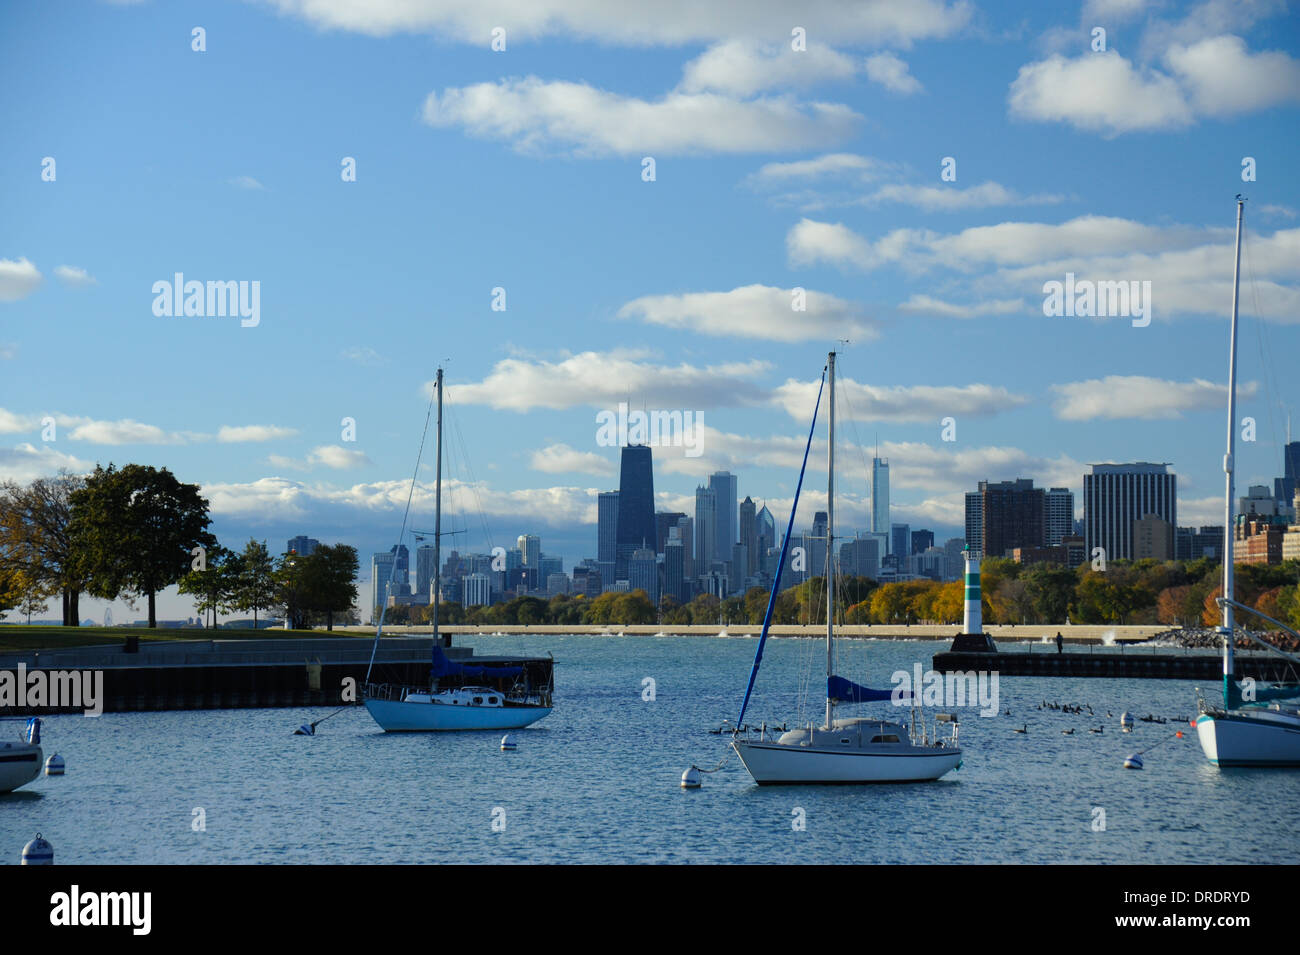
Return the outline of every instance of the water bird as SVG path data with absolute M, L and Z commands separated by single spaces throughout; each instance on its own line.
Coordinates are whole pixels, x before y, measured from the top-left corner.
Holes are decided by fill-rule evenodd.
M 1062 735 L 1073 735 L 1074 731 L 1073 727 L 1062 731 Z
M 1021 728 L 1013 730 L 1016 734 L 1027 734 L 1027 724 L 1024 724 Z
M 1097 734 L 1101 734 L 1105 731 L 1103 725 L 1098 727 L 1089 729 L 1090 733 Z

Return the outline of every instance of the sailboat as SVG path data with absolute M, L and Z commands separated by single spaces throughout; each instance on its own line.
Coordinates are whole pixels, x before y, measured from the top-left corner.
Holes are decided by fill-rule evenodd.
M 42 768 L 43 752 L 40 745 L 40 718 L 32 717 L 27 720 L 25 733 L 19 742 L 6 741 L 0 744 L 0 794 L 11 792 L 39 777 Z
M 816 425 L 817 407 L 814 412 L 782 551 L 739 717 L 735 722 L 731 744 L 743 764 L 757 784 L 852 784 L 933 781 L 960 765 L 961 751 L 957 744 L 957 721 L 949 714 L 938 715 L 932 736 L 914 714 L 910 725 L 873 718 L 835 718 L 835 707 L 841 704 L 889 700 L 893 693 L 861 686 L 835 674 L 834 625 L 834 554 L 835 352 L 830 352 L 817 399 L 820 407 L 822 388 L 828 385 L 828 486 L 825 575 L 827 590 L 826 649 L 827 675 L 824 724 L 792 728 L 770 738 L 765 724 L 755 732 L 745 726 L 744 719 L 762 658 L 787 557 L 801 488 Z M 939 722 L 948 724 L 948 739 L 940 741 Z
M 1292 628 L 1234 599 L 1234 458 L 1236 427 L 1236 358 L 1240 261 L 1245 199 L 1237 197 L 1236 244 L 1229 355 L 1227 452 L 1223 462 L 1226 479 L 1222 597 L 1216 599 L 1224 614 L 1220 632 L 1224 640 L 1222 706 L 1201 696 L 1198 700 L 1198 715 L 1194 723 L 1202 750 L 1209 761 L 1220 767 L 1300 767 L 1300 708 L 1293 701 L 1300 697 L 1300 685 L 1288 684 L 1271 687 L 1253 687 L 1243 692 L 1235 666 L 1234 609 L 1241 609 L 1264 619 L 1296 637 L 1300 637 Z M 1259 640 L 1247 631 L 1247 636 L 1272 652 L 1300 665 L 1300 659 Z
M 443 438 L 443 368 L 438 368 L 436 377 L 437 423 L 436 433 L 434 571 L 431 599 L 433 636 L 429 684 L 415 687 L 371 682 L 387 601 L 380 617 L 363 695 L 366 710 L 386 732 L 520 729 L 544 718 L 552 712 L 553 670 L 545 665 L 545 682 L 536 682 L 526 660 L 514 661 L 523 665 L 476 665 L 469 665 L 452 660 L 443 648 L 438 615 L 441 585 L 441 517 Z

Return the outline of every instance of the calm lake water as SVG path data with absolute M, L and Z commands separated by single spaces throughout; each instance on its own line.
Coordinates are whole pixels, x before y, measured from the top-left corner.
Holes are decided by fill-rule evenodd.
M 726 738 L 708 733 L 738 710 L 756 644 L 753 638 L 540 636 L 456 638 L 484 653 L 555 652 L 558 707 L 549 718 L 517 734 L 518 752 L 499 752 L 499 733 L 383 734 L 361 707 L 322 723 L 316 737 L 291 736 L 297 725 L 323 716 L 328 710 L 280 709 L 60 716 L 45 720 L 43 746 L 67 759 L 67 776 L 46 778 L 0 800 L 0 863 L 18 863 L 22 847 L 39 830 L 54 846 L 57 863 L 548 863 L 561 862 L 828 863 L 1294 863 L 1300 860 L 1300 770 L 1218 771 L 1205 760 L 1192 732 L 1172 720 L 1195 713 L 1194 684 L 1185 681 L 1004 678 L 999 684 L 1001 716 L 981 719 L 974 708 L 961 711 L 964 766 L 937 783 L 864 787 L 756 787 L 733 754 L 698 792 L 679 789 L 680 774 L 692 764 L 711 768 L 730 754 Z M 820 713 L 825 646 L 814 639 L 770 641 L 747 720 L 794 723 Z M 892 672 L 928 664 L 943 642 L 841 641 L 839 670 L 851 679 L 888 689 Z M 1170 717 L 1168 725 L 1138 722 L 1135 734 L 1120 735 L 1121 711 Z M 1092 705 L 1093 717 L 1037 709 L 1042 700 Z M 1125 755 L 1151 746 L 1143 772 L 1122 769 Z M 887 703 L 840 709 L 886 715 L 894 708 Z M 655 679 L 656 700 L 642 701 L 644 677 Z M 1095 806 L 1105 811 L 1105 831 L 1094 831 Z M 807 828 L 793 829 L 794 810 L 802 808 Z M 205 831 L 194 831 L 195 809 L 203 809 Z

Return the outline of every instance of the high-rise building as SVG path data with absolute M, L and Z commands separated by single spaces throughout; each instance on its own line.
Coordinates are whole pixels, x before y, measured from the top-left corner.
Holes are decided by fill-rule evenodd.
M 664 596 L 670 596 L 680 604 L 688 603 L 686 591 L 685 558 L 686 550 L 678 532 L 681 528 L 671 528 L 669 539 L 665 542 L 664 555 Z
M 805 579 L 821 576 L 825 573 L 826 560 L 828 513 L 823 511 L 816 511 L 814 515 L 813 525 L 809 531 L 805 533 L 803 544 L 805 551 L 807 574 Z
M 598 493 L 598 527 L 597 560 L 603 563 L 615 564 L 617 547 L 617 524 L 619 500 L 618 490 Z
M 694 576 L 701 576 L 708 572 L 714 558 L 715 544 L 715 537 L 717 530 L 717 497 L 715 491 L 701 486 L 696 491 L 694 532 L 695 530 L 695 557 Z
M 563 574 L 563 559 L 559 557 L 548 556 L 543 554 L 539 556 L 538 564 L 539 572 L 539 582 L 546 582 L 552 574 Z
M 461 595 L 464 607 L 488 605 L 491 601 L 491 587 L 488 575 L 483 573 L 473 573 L 461 578 Z
M 648 548 L 638 548 L 629 557 L 628 581 L 632 590 L 640 589 L 645 591 L 653 605 L 658 606 L 660 595 L 658 576 L 658 567 L 655 553 Z
M 898 557 L 902 563 L 910 554 L 911 536 L 910 525 L 903 523 L 893 523 L 891 527 L 891 542 L 890 553 Z
M 1154 514 L 1147 514 L 1133 522 L 1133 560 L 1150 559 L 1162 561 L 1173 560 L 1175 552 L 1174 527 L 1166 521 Z
M 775 574 L 775 564 L 780 555 L 772 552 L 777 548 L 777 534 L 775 520 L 765 503 L 756 516 L 757 536 L 757 558 L 758 570 L 763 574 L 770 577 Z
M 1284 506 L 1293 505 L 1294 498 L 1297 488 L 1300 488 L 1300 441 L 1289 441 L 1284 447 L 1284 477 L 1275 479 L 1274 484 L 1274 496 L 1279 504 Z
M 971 553 L 972 557 L 978 559 L 983 557 L 983 526 L 982 495 L 977 492 L 967 492 L 965 496 L 965 542 Z
M 756 574 L 758 561 L 758 530 L 755 504 L 748 495 L 739 506 L 739 535 L 738 542 L 746 548 L 746 565 L 742 568 L 736 568 L 736 574 L 751 577 Z
M 983 557 L 1003 557 L 1016 548 L 1043 547 L 1045 542 L 1046 496 L 1044 488 L 1034 488 L 1032 479 L 1017 479 L 1013 481 L 994 482 L 982 481 L 978 485 L 981 504 L 981 522 L 983 534 L 981 553 Z
M 732 546 L 737 540 L 737 477 L 729 472 L 721 471 L 710 475 L 709 488 L 714 491 L 716 498 L 716 515 L 717 529 L 714 544 L 714 558 L 729 562 L 733 559 Z
M 316 539 L 300 535 L 287 540 L 286 552 L 295 553 L 300 556 L 310 556 L 319 546 L 320 542 Z
M 921 554 L 934 545 L 935 539 L 933 531 L 923 529 L 911 532 L 911 548 L 910 552 L 914 554 Z
M 627 579 L 628 561 L 636 550 L 654 548 L 655 542 L 654 498 L 652 454 L 650 446 L 632 445 L 622 448 L 621 460 L 615 579 Z
M 690 580 L 694 575 L 694 520 L 688 516 L 679 517 L 677 526 L 678 536 L 683 549 L 682 557 L 683 563 L 683 575 L 686 580 Z
M 1084 474 L 1084 504 L 1085 546 L 1090 559 L 1096 547 L 1103 547 L 1107 561 L 1133 558 L 1133 523 L 1148 514 L 1153 514 L 1176 528 L 1176 475 L 1167 471 L 1168 465 L 1139 462 L 1124 464 L 1092 464 L 1092 474 Z
M 435 548 L 431 545 L 422 545 L 416 549 L 416 593 L 428 600 L 431 595 L 431 584 L 435 574 L 434 560 Z
M 1046 493 L 1046 546 L 1059 546 L 1065 537 L 1072 536 L 1074 532 L 1074 494 L 1067 488 L 1050 488 Z
M 535 535 L 520 535 L 517 540 L 517 546 L 522 555 L 522 564 L 526 567 L 540 567 L 540 537 Z
M 378 622 L 380 610 L 386 603 L 386 597 L 390 592 L 388 588 L 393 572 L 394 555 L 390 552 L 372 554 L 371 581 L 371 607 L 373 615 L 372 622 Z
M 891 529 L 889 494 L 889 460 L 873 456 L 872 464 L 871 499 L 871 532 L 888 535 Z
M 965 556 L 964 552 L 967 542 L 964 538 L 952 538 L 947 541 L 944 546 L 946 561 L 945 579 L 950 581 L 963 579 L 964 573 L 964 564 Z
M 655 541 L 654 548 L 657 554 L 663 553 L 665 544 L 668 538 L 669 530 L 678 526 L 680 519 L 687 516 L 680 512 L 655 512 Z

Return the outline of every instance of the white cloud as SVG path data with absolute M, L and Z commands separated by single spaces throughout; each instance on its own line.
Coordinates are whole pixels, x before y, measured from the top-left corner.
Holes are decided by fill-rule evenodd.
M 1147 420 L 1181 418 L 1184 412 L 1227 407 L 1227 386 L 1201 379 L 1185 382 L 1172 381 L 1144 376 L 1123 376 L 1113 375 L 1103 378 L 1052 385 L 1052 390 L 1059 395 L 1054 407 L 1057 418 L 1075 421 L 1130 419 L 1143 419 Z M 1252 398 L 1258 392 L 1258 383 L 1251 382 L 1238 384 L 1238 398 Z
M 898 306 L 899 312 L 963 319 L 989 315 L 1003 315 L 1021 313 L 1027 309 L 1023 300 L 997 300 L 968 304 L 950 303 L 925 294 L 915 294 Z
M 39 477 L 55 475 L 60 469 L 82 474 L 90 472 L 95 467 L 92 463 L 58 451 L 49 446 L 36 447 L 29 443 L 23 443 L 11 448 L 0 448 L 0 480 L 9 480 L 23 485 Z
M 16 358 L 18 351 L 18 346 L 13 343 L 0 342 L 0 360 L 10 360 Z
M 342 351 L 341 356 L 362 365 L 369 366 L 377 366 L 387 363 L 385 359 L 374 349 L 367 346 L 352 346 Z
M 83 268 L 75 266 L 61 265 L 53 270 L 54 275 L 64 283 L 74 287 L 85 287 L 97 284 L 97 280 Z
M 180 433 L 170 433 L 161 428 L 129 419 L 114 421 L 104 421 L 88 419 L 71 419 L 78 422 L 69 433 L 69 439 L 104 445 L 165 444 L 184 444 L 188 437 Z
M 277 426 L 259 425 L 250 425 L 246 426 L 221 426 L 216 437 L 217 441 L 225 443 L 242 442 L 260 442 L 294 436 L 299 432 L 295 429 Z
M 581 452 L 563 443 L 552 445 L 533 451 L 530 460 L 530 466 L 535 470 L 552 474 L 581 473 L 607 477 L 615 475 L 617 470 L 611 461 L 593 452 Z
M 382 37 L 397 32 L 434 33 L 485 48 L 491 43 L 493 27 L 506 26 L 508 42 L 533 41 L 547 37 L 568 37 L 631 45 L 679 45 L 708 43 L 740 37 L 769 42 L 775 37 L 789 38 L 796 21 L 811 37 L 835 37 L 838 42 L 906 45 L 916 40 L 947 37 L 967 25 L 974 8 L 964 0 L 948 4 L 940 0 L 911 0 L 907 3 L 843 3 L 836 0 L 818 0 L 800 5 L 797 18 L 784 0 L 752 0 L 739 10 L 731 0 L 663 0 L 654 4 L 610 4 L 601 0 L 484 0 L 471 4 L 456 0 L 286 0 L 264 0 L 283 13 L 296 16 L 322 28 L 341 29 Z
M 959 386 L 883 386 L 861 383 L 848 378 L 836 377 L 837 396 L 844 403 L 843 420 L 860 421 L 934 422 L 937 429 L 939 420 L 946 416 L 984 416 L 1015 409 L 1030 402 L 1029 396 L 1013 394 L 1004 387 L 982 384 Z M 798 381 L 790 379 L 775 390 L 774 398 L 795 420 L 807 420 L 817 396 L 818 381 Z
M 967 188 L 926 185 L 892 184 L 882 186 L 873 193 L 858 200 L 859 204 L 870 205 L 882 202 L 895 202 L 915 206 L 927 211 L 958 211 L 1008 205 L 1051 204 L 1061 202 L 1065 196 L 1054 194 L 1040 194 L 1022 196 L 996 182 L 987 181 Z
M 867 58 L 866 69 L 869 79 L 893 92 L 908 95 L 921 91 L 923 87 L 918 80 L 910 74 L 908 64 L 891 52 L 883 52 Z
M 42 278 L 41 274 L 29 260 L 23 257 L 16 260 L 0 259 L 0 302 L 10 302 L 19 300 L 30 294 L 40 285 Z
M 516 358 L 502 359 L 481 382 L 447 386 L 448 401 L 485 405 L 501 410 L 525 412 L 538 408 L 559 409 L 582 407 L 613 409 L 624 400 L 664 409 L 697 409 L 765 404 L 770 393 L 752 382 L 770 366 L 758 360 L 705 366 L 659 364 L 644 360 L 645 353 L 615 350 L 607 352 L 583 352 L 555 361 Z
M 1112 24 L 1127 21 L 1141 13 L 1149 6 L 1150 0 L 1086 0 L 1082 12 L 1081 20 L 1088 25 L 1096 24 L 1108 27 Z
M 747 97 L 764 90 L 811 86 L 819 83 L 852 80 L 860 68 L 855 58 L 812 41 L 805 50 L 795 51 L 788 43 L 769 45 L 742 39 L 733 39 L 716 44 L 684 67 L 680 90 L 690 93 L 712 91 L 739 97 Z
M 1166 61 L 1174 73 L 1183 81 L 1195 106 L 1206 115 L 1224 116 L 1261 109 L 1280 104 L 1300 100 L 1300 64 L 1284 52 L 1275 51 L 1250 54 L 1240 36 L 1223 35 L 1205 39 L 1190 46 L 1174 45 L 1167 52 Z
M 843 267 L 850 266 L 864 270 L 873 269 L 885 261 L 873 247 L 871 243 L 840 223 L 831 224 L 804 218 L 791 229 L 786 240 L 788 257 L 793 265 L 810 265 L 823 262 Z
M 809 180 L 827 177 L 839 177 L 848 176 L 860 181 L 867 181 L 878 178 L 886 171 L 892 169 L 892 165 L 873 158 L 850 153 L 832 153 L 809 159 L 765 164 L 756 172 L 747 177 L 747 181 L 755 185 L 765 185 L 782 184 L 792 180 Z
M 1118 53 L 1089 53 L 1070 59 L 1057 55 L 1022 66 L 1010 88 L 1009 105 L 1012 114 L 1022 119 L 1066 122 L 1081 129 L 1113 135 L 1139 130 L 1180 128 L 1192 122 L 1193 115 L 1178 84 L 1171 77 L 1150 68 L 1138 68 Z
M 236 176 L 228 180 L 230 184 L 242 189 L 251 190 L 264 190 L 264 186 L 256 179 L 250 176 Z
M 847 338 L 861 340 L 876 337 L 876 332 L 857 304 L 825 293 L 804 291 L 803 311 L 793 311 L 794 291 L 755 284 L 723 292 L 705 292 L 641 297 L 624 305 L 617 314 L 621 318 L 636 317 L 653 324 L 691 330 L 702 334 L 752 338 L 784 342 Z
M 346 449 L 337 445 L 316 446 L 308 455 L 307 462 L 311 466 L 322 465 L 334 469 L 352 469 L 370 465 L 371 461 L 365 453 L 358 450 Z
M 559 152 L 581 157 L 703 154 L 823 148 L 849 137 L 862 117 L 844 105 L 825 103 L 801 104 L 786 96 L 742 101 L 715 93 L 670 93 L 653 102 L 603 90 L 581 83 L 544 80 L 531 76 L 429 93 L 423 109 L 423 120 L 433 127 L 460 127 L 475 136 L 509 142 L 522 152 Z

